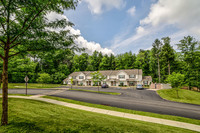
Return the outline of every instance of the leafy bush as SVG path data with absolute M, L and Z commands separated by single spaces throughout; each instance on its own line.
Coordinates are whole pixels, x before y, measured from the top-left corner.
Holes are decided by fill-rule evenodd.
M 36 81 L 39 83 L 50 83 L 51 82 L 51 78 L 49 74 L 47 73 L 40 73 L 38 79 Z
M 51 76 L 52 80 L 53 78 L 52 83 L 54 83 L 58 84 L 62 82 L 64 78 L 65 80 L 66 76 L 64 73 L 60 72 L 57 72 L 52 75 Z

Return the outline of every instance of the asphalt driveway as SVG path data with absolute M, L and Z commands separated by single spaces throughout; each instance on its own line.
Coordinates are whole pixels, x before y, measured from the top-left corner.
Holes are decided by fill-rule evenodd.
M 100 94 L 89 92 L 85 92 L 70 90 L 66 90 L 62 92 L 51 95 L 52 96 L 61 97 L 85 102 L 98 104 L 116 107 L 135 110 L 149 112 L 157 113 L 162 114 L 179 116 L 196 119 L 200 119 L 200 106 L 198 105 L 187 104 L 174 102 L 167 101 L 162 99 L 155 91 L 147 90 L 139 90 L 131 89 L 123 90 L 115 88 L 110 88 L 108 89 L 99 89 L 102 91 L 115 92 L 119 92 L 122 94 L 120 95 L 114 95 Z M 28 94 L 34 95 L 39 94 L 47 94 L 53 91 L 55 91 L 55 89 L 28 89 Z M 12 94 L 25 94 L 25 89 L 9 89 L 9 93 Z M 85 88 L 81 87 L 76 89 L 84 89 L 97 90 L 97 88 L 89 87 L 91 88 Z

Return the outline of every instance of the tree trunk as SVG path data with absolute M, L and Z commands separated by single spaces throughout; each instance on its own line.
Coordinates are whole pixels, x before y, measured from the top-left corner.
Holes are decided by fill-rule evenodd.
M 0 87 L 1 89 L 2 77 L 2 73 L 0 76 L 1 76 L 0 79 Z
M 160 84 L 160 69 L 159 58 L 158 59 L 158 70 L 159 82 Z
M 177 94 L 177 98 L 179 98 L 178 89 L 176 90 Z
M 168 75 L 170 75 L 170 64 L 168 60 Z
M 3 61 L 3 70 L 2 81 L 3 85 L 2 90 L 2 112 L 1 125 L 7 125 L 8 123 L 8 52 L 10 51 L 6 50 L 4 51 L 5 57 Z

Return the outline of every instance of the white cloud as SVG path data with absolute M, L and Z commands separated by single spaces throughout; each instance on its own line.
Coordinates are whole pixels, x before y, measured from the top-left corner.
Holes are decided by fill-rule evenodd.
M 144 27 L 140 26 L 136 28 L 135 34 L 134 34 L 131 36 L 125 39 L 124 38 L 120 40 L 119 40 L 112 45 L 112 49 L 114 50 L 116 49 L 120 49 L 120 47 L 124 47 L 130 45 L 134 45 L 133 41 L 134 42 L 146 35 L 149 34 L 150 30 L 151 29 L 144 29 Z
M 58 14 L 55 12 L 51 12 L 47 14 L 46 17 L 47 17 L 49 21 L 53 21 L 57 19 L 60 20 L 60 19 L 64 19 L 68 20 L 68 18 L 66 16 Z
M 95 42 L 89 42 L 81 36 L 80 36 L 75 40 L 75 44 L 76 43 L 81 47 L 83 47 L 87 48 L 86 51 L 87 53 L 92 54 L 95 50 L 99 52 L 102 52 L 104 54 L 109 54 L 107 55 L 111 54 L 114 54 L 113 51 L 107 48 L 102 48 L 100 44 Z
M 112 50 L 119 49 L 126 47 L 134 47 L 134 51 L 137 47 L 137 49 L 144 47 L 150 47 L 152 42 L 145 42 L 145 40 L 152 40 L 152 41 L 156 38 L 160 37 L 162 33 L 163 34 L 172 38 L 172 43 L 177 43 L 179 39 L 183 39 L 183 36 L 191 35 L 197 37 L 195 36 L 200 36 L 200 10 L 199 6 L 200 4 L 200 0 L 160 0 L 154 4 L 151 5 L 150 11 L 148 15 L 143 19 L 140 22 L 140 26 L 136 27 L 135 32 L 133 31 L 132 35 L 117 41 L 117 42 L 112 44 Z M 168 28 L 172 30 L 172 27 L 176 29 L 174 33 L 168 32 Z M 141 44 L 140 46 L 136 43 L 140 42 Z
M 72 28 L 73 27 L 68 27 L 67 25 L 66 29 L 69 30 L 70 30 L 71 34 L 78 35 L 80 36 L 75 39 L 75 43 L 80 47 L 82 48 L 86 48 L 86 51 L 85 52 L 89 53 L 87 54 L 92 54 L 95 50 L 99 52 L 102 52 L 102 54 L 114 54 L 114 52 L 110 49 L 106 48 L 102 48 L 100 44 L 95 42 L 89 42 L 85 39 L 83 38 L 85 37 L 81 36 L 81 34 L 80 30 Z M 47 17 L 49 21 L 52 21 L 58 19 L 64 19 L 68 20 L 68 18 L 66 16 L 58 14 L 54 12 L 52 12 L 48 14 Z M 56 29 L 56 31 L 58 31 L 61 29 Z
M 85 1 L 88 5 L 88 7 L 93 14 L 100 14 L 104 12 L 112 9 L 113 8 L 120 9 L 124 7 L 126 3 L 125 2 L 124 0 L 83 0 L 84 3 Z
M 131 8 L 127 10 L 127 13 L 131 15 L 132 16 L 134 16 L 135 15 L 136 7 L 134 6 L 132 7 Z
M 141 25 L 150 25 L 154 26 L 165 25 L 173 25 L 181 29 L 188 30 L 193 33 L 200 35 L 200 23 L 199 25 L 200 19 L 200 7 L 199 9 L 200 4 L 200 0 L 173 0 L 173 2 L 170 0 L 159 0 L 159 1 L 151 6 L 151 9 L 149 14 L 147 17 L 140 21 Z

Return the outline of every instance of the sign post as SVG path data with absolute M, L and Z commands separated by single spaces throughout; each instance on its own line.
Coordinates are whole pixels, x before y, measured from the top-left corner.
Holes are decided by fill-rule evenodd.
M 28 81 L 29 79 L 27 75 L 24 79 L 26 83 L 26 96 L 27 94 L 27 87 Z

